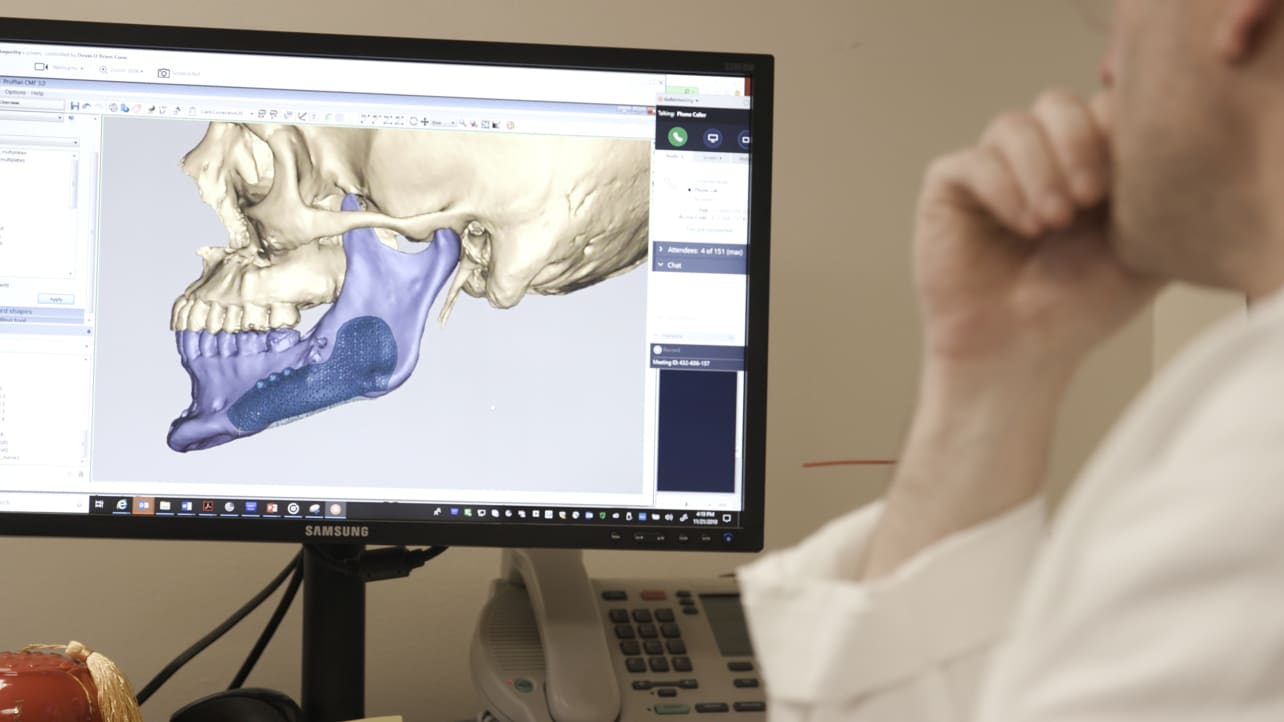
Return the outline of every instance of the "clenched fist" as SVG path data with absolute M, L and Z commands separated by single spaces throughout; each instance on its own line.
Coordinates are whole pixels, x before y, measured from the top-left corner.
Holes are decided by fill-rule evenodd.
M 927 173 L 919 204 L 915 244 L 915 264 L 929 360 L 985 366 L 1071 371 L 1086 352 L 1124 323 L 1152 297 L 1160 284 L 1123 268 L 1110 244 L 1109 201 L 1112 182 L 1108 102 L 1103 94 L 1087 102 L 1067 92 L 1047 92 L 1028 110 L 1005 113 L 992 123 L 975 146 L 937 160 Z

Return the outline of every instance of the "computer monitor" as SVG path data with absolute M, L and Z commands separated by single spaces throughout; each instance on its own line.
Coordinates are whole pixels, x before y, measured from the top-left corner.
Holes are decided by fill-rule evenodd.
M 773 63 L 769 56 L 184 29 L 7 19 L 0 23 L 0 534 L 340 543 L 746 551 L 762 548 L 763 528 Z
M 362 717 L 364 590 L 348 562 L 367 544 L 748 551 L 761 548 L 763 533 L 773 62 L 769 56 L 222 31 L 5 19 L 0 22 L 0 535 L 271 541 L 308 543 L 305 561 L 303 704 L 310 720 Z

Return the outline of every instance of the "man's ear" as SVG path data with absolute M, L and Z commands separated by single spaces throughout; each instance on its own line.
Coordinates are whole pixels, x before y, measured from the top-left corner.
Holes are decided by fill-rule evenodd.
M 1221 59 L 1232 64 L 1241 64 L 1249 61 L 1261 52 L 1270 34 L 1268 30 L 1281 10 L 1281 0 L 1219 0 L 1214 29 L 1214 48 Z

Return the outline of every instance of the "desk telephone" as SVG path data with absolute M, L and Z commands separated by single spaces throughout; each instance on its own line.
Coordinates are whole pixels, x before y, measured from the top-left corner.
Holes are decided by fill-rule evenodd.
M 500 579 L 492 583 L 491 595 L 481 613 L 472 643 L 471 662 L 473 681 L 487 709 L 479 719 L 489 722 L 636 722 L 686 716 L 765 721 L 766 695 L 753 654 L 735 580 L 727 578 L 684 580 L 589 580 L 579 551 L 547 550 L 506 550 Z

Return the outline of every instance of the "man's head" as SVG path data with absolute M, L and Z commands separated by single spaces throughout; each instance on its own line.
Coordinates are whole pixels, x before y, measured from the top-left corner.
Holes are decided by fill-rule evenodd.
M 1111 98 L 1116 184 L 1113 200 L 1116 244 L 1123 261 L 1136 271 L 1263 295 L 1284 286 L 1284 6 L 1284 0 L 1116 0 L 1112 44 L 1103 70 Z

